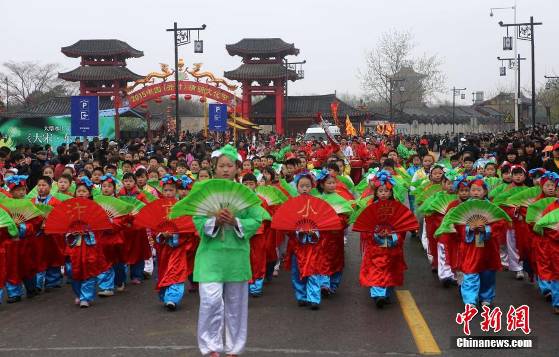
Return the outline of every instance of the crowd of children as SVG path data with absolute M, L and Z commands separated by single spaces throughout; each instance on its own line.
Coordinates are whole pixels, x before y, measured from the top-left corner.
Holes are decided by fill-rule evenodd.
M 147 276 L 155 275 L 160 299 L 168 310 L 175 311 L 186 291 L 199 291 L 201 297 L 198 338 L 201 351 L 215 355 L 223 350 L 233 356 L 241 352 L 246 341 L 248 296 L 261 297 L 264 293 L 264 282 L 277 275 L 280 266 L 289 271 L 296 301 L 299 306 L 319 310 L 322 296 L 335 294 L 341 284 L 344 266 L 344 250 L 350 228 L 360 233 L 361 263 L 359 280 L 379 308 L 390 302 L 395 288 L 404 284 L 404 241 L 410 237 L 421 241 L 431 268 L 446 289 L 458 285 L 464 304 L 492 305 L 496 295 L 496 273 L 504 269 L 513 272 L 518 280 L 529 279 L 559 314 L 559 242 L 557 238 L 558 175 L 543 168 L 528 170 L 517 162 L 499 161 L 491 154 L 476 159 L 468 153 L 437 156 L 427 153 L 421 157 L 401 143 L 398 148 L 383 153 L 378 163 L 360 173 L 363 178 L 354 183 L 349 175 L 348 161 L 334 144 L 315 154 L 304 146 L 287 148 L 264 158 L 242 156 L 229 144 L 212 154 L 212 159 L 202 163 L 179 161 L 167 166 L 157 158 L 149 169 L 137 162 L 123 161 L 120 165 L 90 166 L 77 172 L 70 164 L 55 176 L 52 166 L 45 166 L 34 187 L 28 187 L 28 176 L 17 174 L 17 170 L 6 170 L 0 193 L 0 302 L 5 289 L 7 302 L 12 304 L 71 283 L 76 305 L 87 309 L 97 296 L 106 298 L 124 290 L 127 284 L 140 284 Z M 192 221 L 176 223 L 169 214 L 176 205 L 206 190 L 205 194 L 213 194 L 208 183 L 216 180 L 237 182 L 259 199 L 258 203 L 235 211 L 225 206 L 213 215 L 189 213 Z M 102 207 L 101 221 L 106 218 L 109 225 L 103 229 L 55 230 L 50 214 L 68 208 L 73 200 L 88 200 Z M 139 216 L 156 206 L 169 208 L 158 220 L 167 228 L 151 225 Z M 222 329 L 225 323 L 230 341 L 209 332 Z M 227 193 L 207 198 L 208 202 L 226 200 Z

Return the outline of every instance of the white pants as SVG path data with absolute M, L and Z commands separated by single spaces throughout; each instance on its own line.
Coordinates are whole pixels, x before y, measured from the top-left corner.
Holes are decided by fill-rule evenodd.
M 240 354 L 244 349 L 247 337 L 248 303 L 248 282 L 237 282 L 233 283 L 199 283 L 200 304 L 198 326 L 198 343 L 200 351 L 203 355 L 213 352 L 232 354 Z M 225 326 L 225 349 L 223 341 L 223 332 Z
M 440 280 L 449 279 L 447 278 L 455 279 L 454 273 L 453 273 L 451 268 L 447 261 L 445 253 L 445 248 L 444 244 L 440 243 L 437 243 L 438 259 L 438 276 Z
M 516 272 L 523 270 L 523 266 L 519 259 L 519 255 L 518 251 L 516 247 L 516 238 L 514 229 L 508 229 L 506 233 L 506 242 L 508 258 L 508 267 L 509 271 Z
M 422 220 L 423 223 L 421 231 L 421 242 L 424 249 L 427 255 L 428 260 L 430 264 L 431 264 L 433 260 L 433 256 L 429 250 L 429 245 L 426 230 L 426 226 L 425 219 Z

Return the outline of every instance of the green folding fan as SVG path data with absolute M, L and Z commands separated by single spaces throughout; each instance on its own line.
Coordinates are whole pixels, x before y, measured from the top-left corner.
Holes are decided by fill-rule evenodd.
M 427 198 L 433 195 L 438 192 L 442 191 L 442 186 L 439 184 L 432 184 L 431 186 L 423 188 L 419 188 L 415 191 L 416 203 L 417 205 L 421 205 Z
M 276 187 L 272 186 L 258 186 L 255 191 L 257 195 L 264 199 L 269 206 L 279 205 L 287 201 L 288 197 L 280 190 Z
M 46 217 L 47 217 L 54 207 L 47 204 L 34 204 L 36 205 L 34 206 L 42 212 L 41 216 Z
M 134 215 L 138 214 L 139 212 L 145 205 L 143 202 L 133 197 L 129 196 L 122 196 L 118 198 L 133 207 L 129 214 Z
M 368 196 L 363 198 L 362 198 L 357 201 L 355 209 L 351 215 L 349 219 L 349 224 L 353 224 L 359 215 L 366 209 L 370 202 L 373 198 L 373 196 Z
M 226 208 L 234 214 L 245 209 L 256 205 L 260 206 L 261 201 L 255 193 L 243 185 L 230 180 L 220 179 L 211 179 L 203 183 L 203 189 L 197 189 L 175 204 L 171 210 L 170 218 L 177 218 L 185 215 L 194 216 L 205 216 L 207 217 L 216 216 L 221 210 Z
M 342 214 L 349 215 L 353 213 L 353 209 L 351 205 L 351 202 L 345 199 L 338 194 L 334 193 L 324 194 L 318 197 L 322 199 L 329 203 L 333 207 L 337 214 Z
M 496 194 L 493 198 L 493 203 L 499 206 L 501 205 L 505 205 L 505 203 L 508 199 L 510 197 L 524 191 L 528 189 L 526 186 L 516 186 L 514 187 L 502 190 L 500 193 Z
M 148 180 L 146 184 L 160 192 L 162 188 L 161 188 L 159 180 Z
M 511 207 L 527 207 L 536 201 L 537 198 L 542 192 L 541 188 L 538 186 L 534 187 L 528 188 L 509 196 L 504 202 L 503 205 Z
M 459 197 L 454 194 L 450 194 L 441 191 L 426 200 L 423 205 L 419 207 L 419 211 L 425 215 L 430 215 L 436 213 L 442 214 L 446 214 L 449 206 L 451 202 L 455 201 Z
M 352 191 L 355 185 L 354 185 L 353 181 L 349 177 L 341 175 L 336 176 L 336 177 L 341 183 L 345 185 L 348 190 Z
M 94 201 L 101 206 L 108 216 L 112 219 L 126 215 L 131 213 L 134 207 L 130 204 L 129 204 L 122 200 L 111 196 L 98 195 L 94 197 Z
M 502 179 L 497 177 L 485 177 L 484 180 L 488 186 L 489 191 L 493 190 L 494 188 L 503 183 Z
M 507 188 L 509 184 L 503 182 L 501 183 L 496 185 L 489 189 L 488 197 L 491 199 L 500 194 Z
M 294 186 L 289 184 L 286 180 L 282 178 L 279 182 L 280 182 L 280 186 L 292 197 L 296 197 L 298 194 L 297 190 Z
M 543 235 L 544 229 L 548 229 L 558 231 L 559 229 L 559 209 L 555 209 L 544 216 L 535 224 L 534 228 L 534 232 L 540 235 Z
M 152 202 L 158 199 L 156 196 L 147 191 L 143 190 L 144 191 L 141 191 L 145 196 L 148 203 Z
M 548 198 L 544 198 L 537 201 L 532 204 L 528 207 L 525 219 L 526 223 L 535 223 L 543 217 L 542 212 L 557 199 L 553 197 Z
M 52 196 L 62 202 L 63 202 L 69 199 L 74 198 L 72 196 L 58 192 L 54 193 L 53 192 Z
M 12 217 L 8 212 L 3 209 L 0 209 L 0 228 L 6 228 L 6 229 L 11 236 L 17 236 L 19 232 L 18 228 Z
M 0 205 L 4 207 L 10 215 L 15 223 L 18 225 L 25 222 L 42 215 L 44 213 L 34 205 L 30 200 L 24 199 L 18 199 L 6 198 L 1 200 L 0 201 Z
M 478 200 L 470 199 L 451 209 L 445 216 L 439 228 L 435 233 L 436 236 L 446 232 L 449 228 L 453 231 L 453 225 L 485 225 L 493 223 L 500 220 L 511 222 L 510 218 L 505 211 L 494 204 L 486 200 Z

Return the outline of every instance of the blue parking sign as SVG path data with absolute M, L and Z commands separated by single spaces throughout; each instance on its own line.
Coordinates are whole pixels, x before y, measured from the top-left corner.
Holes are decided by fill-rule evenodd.
M 213 103 L 209 105 L 209 112 L 208 117 L 209 125 L 209 130 L 221 132 L 227 131 L 227 120 L 228 116 L 227 109 L 227 104 L 217 104 Z
M 99 136 L 99 97 L 95 96 L 71 96 L 71 136 Z

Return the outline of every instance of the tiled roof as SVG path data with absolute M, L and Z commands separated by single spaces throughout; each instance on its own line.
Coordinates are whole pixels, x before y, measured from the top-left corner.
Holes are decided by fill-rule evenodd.
M 65 55 L 70 57 L 91 56 L 102 56 L 123 55 L 127 57 L 143 57 L 143 52 L 135 49 L 126 43 L 126 42 L 114 39 L 92 39 L 90 40 L 80 40 L 70 46 L 62 47 L 61 50 Z
M 279 38 L 246 38 L 234 44 L 226 45 L 226 49 L 230 55 L 248 56 L 257 57 L 274 57 L 278 56 L 282 57 L 286 55 L 296 55 L 299 53 L 299 49 L 295 48 L 294 44 L 285 42 Z
M 423 106 L 421 107 L 414 107 L 404 108 L 402 113 L 396 111 L 394 121 L 400 123 L 410 123 L 416 120 L 420 123 L 452 123 L 452 106 L 429 107 Z M 454 113 L 454 123 L 461 123 L 468 122 L 472 118 L 476 118 L 480 124 L 483 124 L 491 122 L 502 122 L 502 116 L 497 115 L 498 112 L 494 112 L 495 115 L 490 115 L 483 110 L 478 110 L 478 107 L 464 106 L 456 106 Z
M 235 70 L 223 72 L 225 77 L 232 80 L 246 80 L 250 79 L 254 80 L 263 79 L 279 79 L 287 77 L 292 81 L 297 80 L 297 75 L 295 71 L 291 70 L 286 71 L 286 67 L 277 63 L 272 64 L 243 64 Z
M 345 120 L 346 114 L 352 117 L 365 115 L 365 113 L 360 111 L 337 99 L 335 94 L 328 94 L 326 95 L 296 96 L 288 96 L 286 101 L 287 115 L 290 118 L 314 118 L 319 111 L 325 119 L 332 118 L 330 104 L 335 101 L 338 101 L 338 116 L 340 120 Z M 275 118 L 275 100 L 273 96 L 268 96 L 252 106 L 252 117 L 259 119 L 266 119 Z
M 58 77 L 68 81 L 87 81 L 110 80 L 122 80 L 135 81 L 144 77 L 134 73 L 125 67 L 107 66 L 81 66 L 69 72 L 59 73 Z

